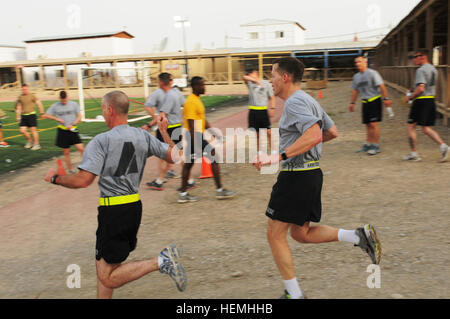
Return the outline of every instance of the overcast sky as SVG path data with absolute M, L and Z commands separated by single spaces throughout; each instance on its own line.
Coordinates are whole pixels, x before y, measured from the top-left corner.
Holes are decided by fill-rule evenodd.
M 307 29 L 306 37 L 308 42 L 332 42 L 336 40 L 353 39 L 353 35 L 330 38 L 321 38 L 358 32 L 361 39 L 385 31 L 389 26 L 395 27 L 421 0 L 277 0 L 273 1 L 265 0 L 183 0 L 156 1 L 150 0 L 44 0 L 27 1 L 9 1 L 3 4 L 0 22 L 1 33 L 0 44 L 17 45 L 24 45 L 23 41 L 35 37 L 92 33 L 121 30 L 125 29 L 135 37 L 134 42 L 135 53 L 154 52 L 158 50 L 163 39 L 168 36 L 168 45 L 165 50 L 174 51 L 183 49 L 182 31 L 174 26 L 173 16 L 182 16 L 189 19 L 191 26 L 186 29 L 188 50 L 200 47 L 206 48 L 225 48 L 225 35 L 231 37 L 229 46 L 235 46 L 240 42 L 237 38 L 242 37 L 240 25 L 265 18 L 297 21 Z

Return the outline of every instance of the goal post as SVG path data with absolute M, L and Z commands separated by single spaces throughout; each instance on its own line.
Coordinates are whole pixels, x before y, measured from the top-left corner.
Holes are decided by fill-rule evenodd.
M 150 79 L 149 72 L 150 66 L 125 67 L 109 66 L 107 67 L 82 67 L 78 69 L 77 77 L 79 104 L 83 122 L 103 122 L 104 119 L 102 115 L 100 103 L 88 93 L 92 86 L 99 88 L 104 88 L 113 86 L 124 87 L 132 87 L 136 88 L 143 85 L 142 93 L 145 101 L 149 95 L 149 89 Z M 130 98 L 130 104 L 138 105 L 142 110 L 138 112 L 134 112 L 129 114 L 128 122 L 133 122 L 148 118 L 150 117 L 145 110 L 142 103 Z M 97 101 L 94 108 L 88 108 L 88 101 Z

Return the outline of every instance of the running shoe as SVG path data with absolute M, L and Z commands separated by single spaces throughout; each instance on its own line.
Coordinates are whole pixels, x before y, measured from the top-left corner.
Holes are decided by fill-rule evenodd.
M 187 193 L 185 194 L 187 195 L 184 195 L 180 194 L 178 199 L 178 203 L 180 203 L 195 202 L 199 200 L 196 197 L 192 196 Z
M 33 145 L 32 142 L 27 142 L 24 147 L 25 149 L 29 149 L 32 148 Z
M 170 178 L 176 179 L 181 177 L 181 175 L 177 174 L 175 171 L 171 170 L 170 170 L 166 172 L 165 178 L 169 179 Z
M 418 155 L 414 155 L 410 153 L 411 154 L 407 154 L 409 155 L 403 157 L 403 160 L 408 161 L 413 161 L 417 162 L 422 160 L 421 159 Z
M 187 276 L 185 271 L 182 265 L 178 260 L 181 256 L 179 249 L 177 248 L 175 244 L 171 244 L 165 248 L 161 251 L 159 255 L 162 259 L 162 263 L 159 267 L 159 271 L 164 274 L 168 274 L 175 283 L 177 288 L 181 292 L 185 290 L 187 282 Z
M 155 180 L 153 181 L 145 184 L 151 189 L 161 191 L 163 190 L 163 184 L 157 183 L 157 181 Z
M 189 183 L 188 182 L 187 187 L 186 191 L 196 188 L 195 183 L 194 181 L 193 183 Z M 181 189 L 181 187 L 176 190 L 179 192 L 181 192 L 182 187 Z
M 370 144 L 364 143 L 366 144 L 363 144 L 361 149 L 357 151 L 356 152 L 356 153 L 367 152 L 370 150 L 371 144 Z
M 290 294 L 286 291 L 288 290 L 285 290 L 284 293 L 279 299 L 292 299 Z M 300 298 L 298 299 L 306 299 L 308 298 L 304 295 Z
M 367 152 L 368 155 L 375 155 L 381 152 L 381 150 L 379 146 L 374 145 L 370 145 L 369 150 Z
M 447 148 L 443 151 L 442 152 L 442 157 L 440 161 L 441 162 L 445 162 L 447 159 L 450 152 L 450 148 L 448 145 Z
M 10 146 L 8 143 L 3 141 L 4 142 L 0 142 L 0 146 L 1 148 L 5 148 Z
M 41 146 L 38 144 L 36 144 L 32 146 L 31 149 L 32 151 L 36 151 L 41 149 Z
M 381 249 L 381 244 L 376 234 L 374 227 L 369 224 L 367 224 L 362 227 L 356 229 L 356 235 L 360 238 L 360 242 L 357 246 L 358 246 L 364 251 L 368 254 L 371 259 L 373 264 L 380 264 L 382 250 Z
M 224 189 L 220 190 L 222 191 L 216 191 L 216 198 L 220 200 L 222 199 L 226 199 L 233 198 L 235 196 L 236 192 L 231 191 Z

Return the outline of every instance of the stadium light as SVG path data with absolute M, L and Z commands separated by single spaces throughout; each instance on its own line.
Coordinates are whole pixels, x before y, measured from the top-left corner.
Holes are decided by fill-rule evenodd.
M 188 73 L 188 65 L 187 54 L 186 37 L 186 33 L 185 29 L 186 27 L 190 27 L 190 22 L 187 18 L 179 16 L 174 16 L 173 18 L 175 22 L 174 26 L 176 27 L 174 28 L 180 28 L 182 29 L 183 41 L 183 46 L 185 58 L 185 70 L 186 79 L 188 79 L 189 78 Z

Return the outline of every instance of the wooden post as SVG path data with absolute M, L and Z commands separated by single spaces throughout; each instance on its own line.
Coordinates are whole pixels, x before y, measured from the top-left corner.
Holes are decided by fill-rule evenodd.
M 425 42 L 425 46 L 430 52 L 431 55 L 433 51 L 434 41 L 434 29 L 433 12 L 431 7 L 426 10 L 426 28 L 425 37 L 426 35 Z M 429 59 L 432 60 L 432 56 L 430 56 Z
M 64 69 L 63 74 L 64 84 L 64 88 L 67 92 L 68 90 L 68 85 L 67 70 L 67 65 L 65 64 L 63 64 Z
M 115 87 L 118 88 L 120 87 L 119 77 L 118 74 L 118 70 L 116 69 L 114 69 L 114 75 Z M 117 61 L 113 61 L 113 66 L 116 67 L 117 67 Z
M 402 63 L 400 63 L 404 66 L 408 65 L 408 48 L 409 44 L 408 39 L 408 34 L 406 28 L 402 30 L 402 49 L 403 47 L 402 54 Z
M 92 89 L 93 89 L 94 82 L 93 81 L 93 74 L 91 69 L 89 69 L 88 72 L 88 78 L 89 88 Z M 89 67 L 91 67 L 91 62 L 88 62 L 87 65 Z
M 216 76 L 216 74 L 215 59 L 214 57 L 210 58 L 212 59 L 212 75 L 211 82 L 215 82 Z
M 40 84 L 41 88 L 45 89 L 46 88 L 46 84 L 45 73 L 44 66 L 42 65 L 40 65 Z
M 21 68 L 17 67 L 15 68 L 16 72 L 16 81 L 18 82 L 19 86 L 20 88 L 23 83 L 22 81 Z
M 258 70 L 260 78 L 264 79 L 263 66 L 263 55 L 264 54 L 260 53 L 258 55 L 258 68 L 259 66 Z
M 233 84 L 232 71 L 232 62 L 231 55 L 229 55 L 227 56 L 228 72 L 228 84 L 231 85 Z
M 413 50 L 416 51 L 419 49 L 419 43 L 420 41 L 419 36 L 420 38 L 419 29 L 419 23 L 417 18 L 414 22 L 413 27 Z

